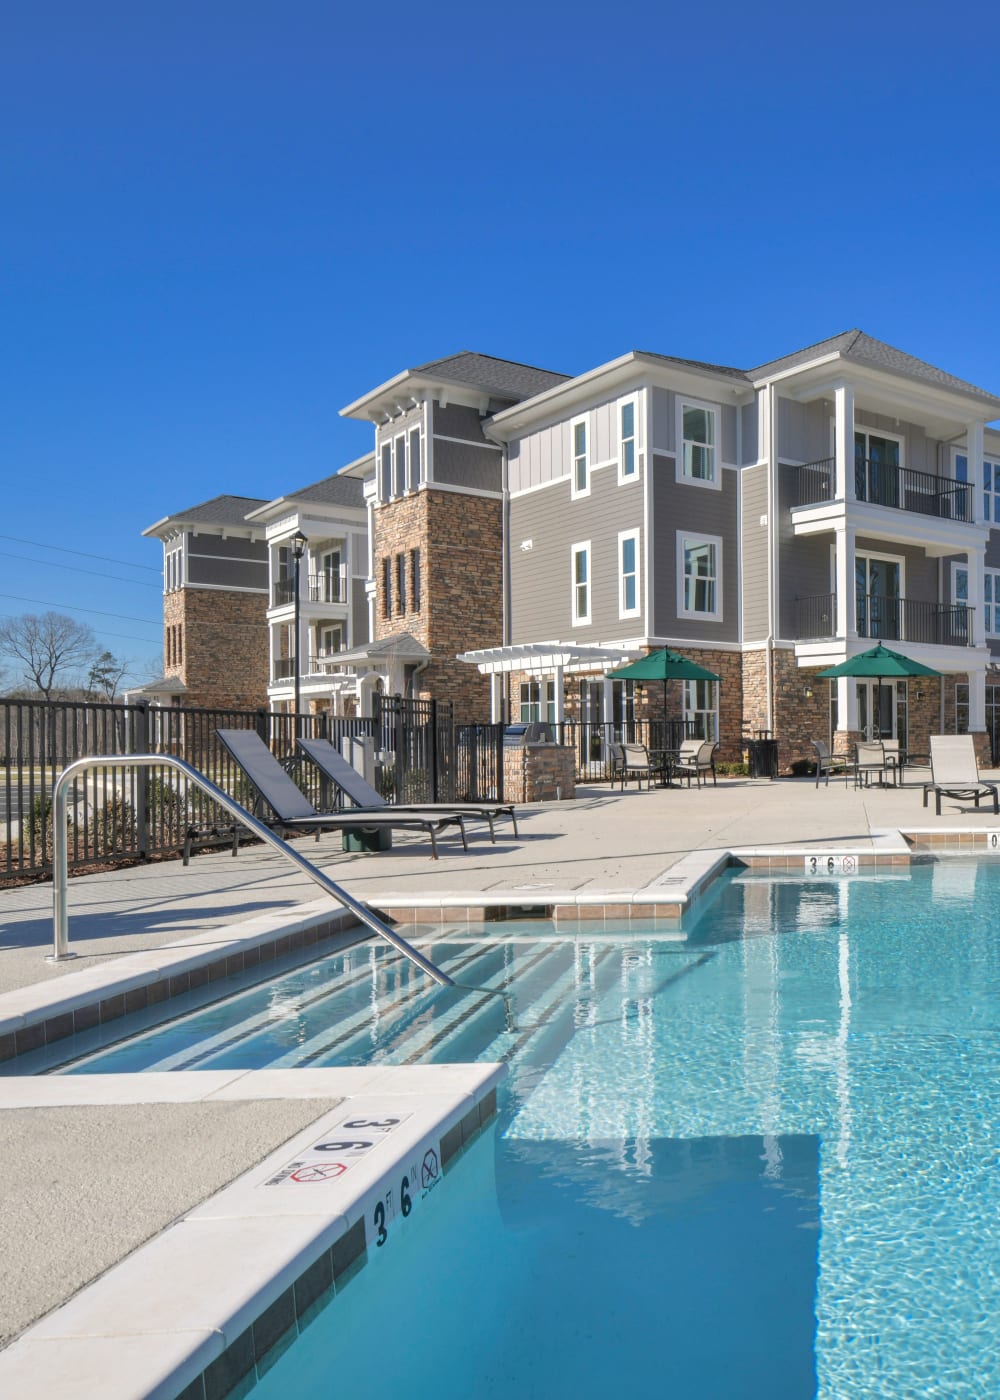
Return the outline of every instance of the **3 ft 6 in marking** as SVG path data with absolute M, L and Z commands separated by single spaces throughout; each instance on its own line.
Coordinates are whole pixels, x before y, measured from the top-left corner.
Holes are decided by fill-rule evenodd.
M 376 1231 L 376 1246 L 380 1248 L 386 1243 L 388 1236 L 388 1229 L 387 1202 L 390 1210 L 392 1205 L 392 1193 L 390 1188 L 384 1200 L 380 1200 L 376 1205 L 373 1214 L 373 1221 Z M 401 1214 L 406 1218 L 412 1210 L 412 1198 L 410 1194 L 410 1181 L 408 1175 L 404 1175 L 400 1184 L 399 1207 Z

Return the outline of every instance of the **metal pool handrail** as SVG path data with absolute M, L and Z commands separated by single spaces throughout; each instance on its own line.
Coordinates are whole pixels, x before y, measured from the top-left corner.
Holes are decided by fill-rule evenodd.
M 64 769 L 53 787 L 52 814 L 54 836 L 53 905 L 54 949 L 49 961 L 58 962 L 77 957 L 69 950 L 67 892 L 68 858 L 68 795 L 70 784 L 82 773 L 94 767 L 167 767 L 179 771 L 262 840 L 276 849 L 376 934 L 385 939 L 441 986 L 455 986 L 453 979 L 439 969 L 363 905 L 190 764 L 172 755 L 134 754 L 115 756 L 92 756 L 75 761 Z

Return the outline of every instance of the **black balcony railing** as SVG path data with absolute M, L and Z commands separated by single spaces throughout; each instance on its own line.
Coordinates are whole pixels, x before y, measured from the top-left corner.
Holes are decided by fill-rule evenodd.
M 855 495 L 857 500 L 928 516 L 971 523 L 974 519 L 974 499 L 972 485 L 954 479 L 912 470 L 866 458 L 856 458 L 855 463 Z M 828 458 L 800 466 L 798 470 L 797 506 L 822 504 L 835 498 L 835 459 Z
M 282 606 L 293 602 L 295 594 L 295 582 L 294 577 L 286 577 L 273 580 L 271 594 L 273 607 Z
M 341 653 L 347 650 L 346 646 L 338 648 L 320 648 L 309 656 L 309 674 L 318 674 L 327 672 L 342 664 L 339 660 Z
M 309 599 L 313 602 L 340 603 L 346 602 L 346 579 L 336 574 L 324 573 L 309 576 Z
M 954 646 L 974 645 L 973 626 L 974 610 L 964 605 L 953 605 L 877 595 L 857 595 L 856 600 L 856 626 L 858 636 L 879 641 L 904 641 Z M 837 636 L 836 595 L 829 594 L 796 599 L 796 635 L 799 641 Z

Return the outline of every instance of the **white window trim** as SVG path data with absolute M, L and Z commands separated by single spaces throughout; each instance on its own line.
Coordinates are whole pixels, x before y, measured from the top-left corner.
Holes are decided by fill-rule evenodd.
M 591 477 L 589 415 L 585 414 L 571 420 L 570 425 L 570 473 L 571 499 L 579 499 L 591 495 Z M 576 471 L 576 428 L 583 424 L 585 435 L 585 445 L 584 458 L 586 474 L 586 485 L 582 488 L 577 488 Z
M 900 613 L 900 641 L 906 641 L 906 560 L 905 556 L 900 556 L 878 550 L 859 548 L 855 544 L 854 561 L 854 592 L 852 598 L 852 605 L 855 610 L 855 627 L 857 622 L 857 598 L 856 594 L 857 560 L 862 558 L 869 562 L 874 561 L 898 565 L 899 570 L 899 592 L 898 597 L 901 602 Z M 869 637 L 874 642 L 881 640 L 876 637 Z
M 392 447 L 392 483 L 393 499 L 397 499 L 406 494 L 408 489 L 407 472 L 407 454 L 406 450 L 408 433 L 404 431 L 394 436 Z
M 677 530 L 676 535 L 676 597 L 678 618 L 707 622 L 721 622 L 723 618 L 723 542 L 721 537 L 698 531 Z M 715 558 L 716 608 L 713 612 L 688 610 L 684 607 L 685 589 L 685 546 L 690 544 L 709 544 L 715 546 Z
M 573 625 L 589 625 L 591 621 L 593 581 L 592 566 L 591 541 L 584 541 L 571 545 L 571 615 Z M 579 613 L 577 607 L 577 594 L 576 561 L 579 554 L 585 554 L 587 559 L 587 611 L 585 616 Z
M 639 425 L 640 421 L 638 393 L 618 401 L 617 408 L 618 450 L 617 456 L 618 466 L 618 484 L 622 485 L 640 480 L 639 459 Z M 622 413 L 624 408 L 631 404 L 633 411 L 633 432 L 631 440 L 633 445 L 633 471 L 627 475 L 624 471 L 624 442 L 622 436 Z
M 969 576 L 970 570 L 968 563 L 952 562 L 951 569 L 951 590 L 950 601 L 953 606 L 957 606 L 961 601 L 958 596 L 957 583 L 957 576 L 960 571 Z M 965 605 L 968 606 L 968 588 L 967 586 Z
M 983 513 L 983 522 L 993 528 L 1000 528 L 1000 520 L 995 519 L 996 514 L 995 501 L 1000 498 L 1000 491 L 996 486 L 998 474 L 1000 474 L 1000 456 L 987 451 L 983 453 L 984 478 L 980 485 L 979 501 L 985 503 L 986 496 L 990 497 L 991 505 L 990 514 L 986 516 L 984 504 L 982 505 Z M 991 481 L 993 489 L 987 491 L 985 484 L 985 467 L 988 463 L 991 469 Z M 968 454 L 953 452 L 953 458 L 958 455 L 965 455 L 968 459 Z
M 406 432 L 407 446 L 406 478 L 407 490 L 413 493 L 419 489 L 423 467 L 423 446 L 421 430 L 419 425 L 411 425 Z M 414 434 L 417 438 L 419 459 L 418 470 L 414 472 L 412 445 Z
M 694 714 L 712 714 L 712 732 L 711 737 L 717 744 L 719 739 L 719 698 L 720 682 L 705 682 L 713 687 L 714 706 L 709 710 L 700 710 L 689 708 L 688 703 L 688 687 L 699 683 L 694 681 L 681 681 L 682 718 L 686 723 Z
M 984 617 L 984 631 L 986 636 L 993 638 L 1000 637 L 1000 629 L 995 631 L 990 628 L 990 622 L 995 619 L 1000 609 L 1000 569 L 986 566 L 984 570 L 983 605 Z M 985 579 L 988 576 L 992 577 L 992 597 L 988 605 L 986 599 Z
M 854 428 L 854 435 L 864 435 L 868 440 L 873 435 L 885 440 L 897 442 L 899 448 L 899 460 L 898 467 L 901 471 L 906 468 L 906 440 L 904 436 L 898 433 L 877 428 L 855 421 Z M 852 452 L 854 443 L 852 438 Z
M 691 486 L 720 491 L 722 484 L 721 409 L 719 405 L 689 397 L 677 395 L 675 399 L 676 435 L 676 481 Z M 699 408 L 711 413 L 714 419 L 714 471 L 711 479 L 698 478 L 687 475 L 684 470 L 684 446 L 683 419 L 685 407 Z
M 618 537 L 619 614 L 622 619 L 641 616 L 640 569 L 640 530 L 636 528 L 628 531 L 619 532 Z M 631 609 L 625 606 L 625 577 L 623 554 L 624 542 L 631 539 L 635 544 L 634 558 L 635 604 Z

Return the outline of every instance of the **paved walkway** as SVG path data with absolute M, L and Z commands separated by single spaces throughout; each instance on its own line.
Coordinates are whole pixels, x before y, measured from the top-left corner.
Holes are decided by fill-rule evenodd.
M 989 812 L 946 800 L 941 818 L 921 805 L 921 787 L 855 789 L 841 778 L 817 789 L 811 780 L 722 780 L 717 787 L 613 791 L 606 787 L 578 789 L 578 801 L 530 807 L 519 819 L 519 839 L 507 823 L 498 824 L 496 846 L 490 844 L 485 825 L 471 827 L 468 853 L 452 837 L 440 842 L 441 859 L 429 860 L 430 846 L 417 838 L 397 835 L 392 853 L 343 854 L 337 836 L 299 842 L 299 849 L 356 897 L 378 907 L 380 900 L 404 901 L 434 895 L 511 894 L 512 902 L 545 903 L 547 891 L 611 893 L 644 889 L 690 851 L 789 845 L 849 845 L 863 849 L 884 829 L 981 829 L 1000 824 Z M 52 942 L 52 883 L 0 890 L 0 992 L 56 977 L 132 952 L 168 944 L 238 920 L 285 909 L 316 897 L 316 887 L 271 849 L 244 846 L 237 858 L 217 851 L 197 855 L 187 869 L 177 860 L 72 878 L 69 883 L 70 941 L 78 959 L 57 966 L 44 961 Z

